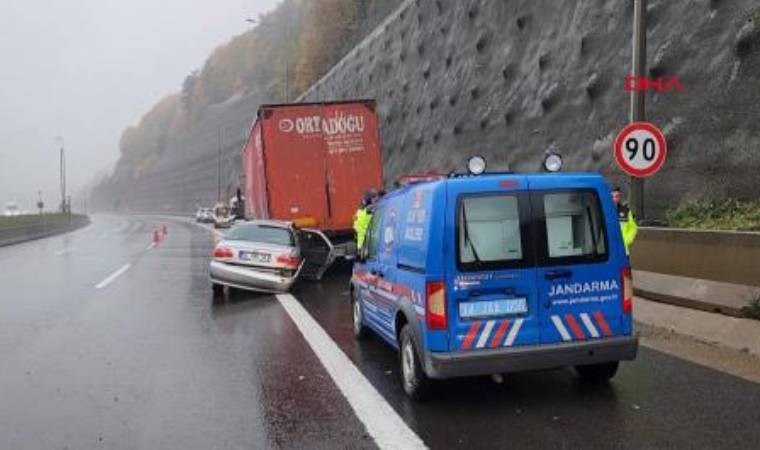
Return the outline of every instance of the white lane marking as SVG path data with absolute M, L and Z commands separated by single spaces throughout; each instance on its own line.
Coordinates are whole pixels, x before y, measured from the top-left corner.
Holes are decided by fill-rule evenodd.
M 521 318 L 516 320 L 514 324 L 510 330 L 504 343 L 504 346 L 512 346 L 515 340 L 524 321 L 525 320 Z
M 556 328 L 564 341 L 570 341 L 572 340 L 569 333 L 559 316 L 554 315 L 550 317 Z
M 132 264 L 131 263 L 127 263 L 116 271 L 103 280 L 95 286 L 95 289 L 101 289 L 106 287 L 131 268 Z
M 376 390 L 324 330 L 291 294 L 280 294 L 276 296 L 307 342 L 351 406 L 356 415 L 381 449 L 427 449 L 424 443 Z
M 54 253 L 55 256 L 61 256 L 65 254 L 69 253 L 75 249 L 74 247 L 67 247 L 69 248 L 65 248 Z
M 476 344 L 476 348 L 482 348 L 484 347 L 493 328 L 495 323 L 496 322 L 492 320 L 487 322 L 483 332 L 481 334 Z
M 580 316 L 582 321 L 593 338 L 599 338 L 600 334 L 587 313 L 581 313 Z

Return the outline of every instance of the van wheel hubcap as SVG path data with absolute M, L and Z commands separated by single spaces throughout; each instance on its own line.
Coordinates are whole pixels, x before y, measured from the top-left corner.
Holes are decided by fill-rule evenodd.
M 402 368 L 404 381 L 407 386 L 413 386 L 415 381 L 414 364 L 414 355 L 412 346 L 411 342 L 407 341 L 404 346 L 402 353 Z

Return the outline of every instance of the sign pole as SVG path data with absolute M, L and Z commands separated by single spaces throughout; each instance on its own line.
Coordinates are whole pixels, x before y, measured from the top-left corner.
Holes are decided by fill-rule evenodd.
M 633 39 L 633 75 L 636 83 L 647 75 L 646 52 L 646 18 L 647 0 L 634 0 Z M 629 204 L 637 221 L 644 220 L 644 178 L 630 176 Z M 630 122 L 641 122 L 646 121 L 645 103 L 646 89 L 631 89 Z

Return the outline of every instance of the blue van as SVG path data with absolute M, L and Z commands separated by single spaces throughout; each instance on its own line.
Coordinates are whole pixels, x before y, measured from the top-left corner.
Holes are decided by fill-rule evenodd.
M 400 351 L 400 373 L 405 393 L 414 398 L 423 397 L 433 379 L 438 379 L 574 366 L 581 379 L 605 382 L 615 375 L 620 360 L 634 360 L 639 344 L 633 332 L 631 272 L 609 187 L 598 173 L 509 174 L 451 177 L 404 186 L 385 195 L 376 206 L 365 243 L 354 266 L 350 283 L 355 337 L 363 338 L 370 329 Z

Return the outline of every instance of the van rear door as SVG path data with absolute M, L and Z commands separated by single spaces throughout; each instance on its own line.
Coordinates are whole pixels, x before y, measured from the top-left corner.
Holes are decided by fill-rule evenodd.
M 539 343 L 539 317 L 535 284 L 536 270 L 533 264 L 533 253 L 530 235 L 530 204 L 524 177 L 510 176 L 502 180 L 491 177 L 481 180 L 453 180 L 448 183 L 446 216 L 447 229 L 454 230 L 453 239 L 448 237 L 450 253 L 446 256 L 448 276 L 446 289 L 448 298 L 449 346 L 451 351 L 474 351 Z
M 622 301 L 622 271 L 628 265 L 625 257 L 620 255 L 618 245 L 611 245 L 609 222 L 600 195 L 607 195 L 606 190 L 584 183 L 578 183 L 575 189 L 564 180 L 562 189 L 552 189 L 551 178 L 531 180 L 531 200 L 534 224 L 537 264 L 537 282 L 539 294 L 541 331 L 541 343 L 573 342 L 607 338 L 623 334 Z

